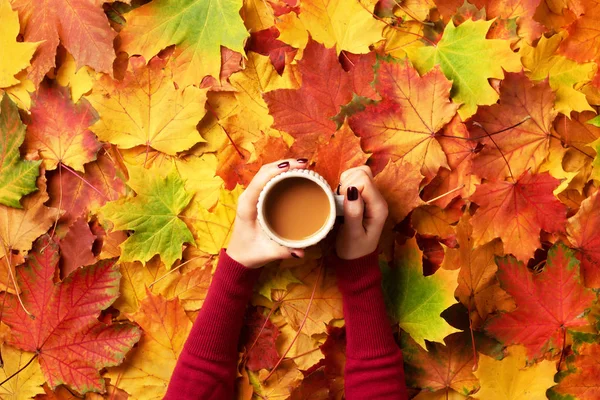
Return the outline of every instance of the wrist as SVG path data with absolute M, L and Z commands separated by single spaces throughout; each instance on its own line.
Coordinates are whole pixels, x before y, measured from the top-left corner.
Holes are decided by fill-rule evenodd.
M 263 264 L 252 258 L 251 256 L 249 257 L 246 252 L 240 251 L 235 247 L 229 246 L 225 251 L 229 257 L 238 263 L 249 269 L 256 269 L 262 267 Z

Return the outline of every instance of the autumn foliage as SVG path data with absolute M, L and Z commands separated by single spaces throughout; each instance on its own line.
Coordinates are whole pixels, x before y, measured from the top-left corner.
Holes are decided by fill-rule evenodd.
M 160 399 L 207 292 L 220 249 L 227 246 L 238 198 L 261 165 L 283 158 L 304 157 L 335 188 L 344 169 L 368 163 L 391 209 L 380 243 L 384 293 L 397 341 L 403 350 L 407 382 L 415 399 L 600 399 L 600 307 L 600 117 L 600 4 L 595 0 L 105 0 L 0 0 L 0 382 L 2 399 Z M 326 258 L 333 250 L 331 237 L 307 250 L 305 259 L 273 263 L 264 268 L 246 317 L 241 339 L 237 386 L 239 399 L 342 399 L 344 390 L 345 336 L 341 296 Z

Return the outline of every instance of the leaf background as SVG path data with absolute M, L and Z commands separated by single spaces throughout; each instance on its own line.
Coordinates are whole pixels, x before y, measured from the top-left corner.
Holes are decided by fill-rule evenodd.
M 262 164 L 289 157 L 306 157 L 334 188 L 343 169 L 368 163 L 391 210 L 379 247 L 387 304 L 403 354 L 411 395 L 418 399 L 500 398 L 498 393 L 510 393 L 507 398 L 600 399 L 600 374 L 595 357 L 599 352 L 600 226 L 600 123 L 596 114 L 600 105 L 600 4 L 595 0 L 376 0 L 197 0 L 63 1 L 0 0 L 0 288 L 13 304 L 27 289 L 19 277 L 49 250 L 39 245 L 49 239 L 59 261 L 52 279 L 57 286 L 82 267 L 119 257 L 120 285 L 116 301 L 93 315 L 102 324 L 140 327 L 141 340 L 118 355 L 124 362 L 90 372 L 104 382 L 90 389 L 74 378 L 52 388 L 36 360 L 24 368 L 32 356 L 11 335 L 11 327 L 0 322 L 1 379 L 24 369 L 0 388 L 1 398 L 18 399 L 149 399 L 163 396 L 178 355 L 207 292 L 220 249 L 227 246 L 238 197 Z M 238 390 L 240 399 L 342 399 L 345 340 L 341 296 L 326 260 L 332 249 L 331 237 L 307 251 L 306 258 L 267 265 L 255 290 L 240 343 Z M 524 334 L 507 334 L 505 320 L 543 307 L 571 310 L 568 321 L 546 321 L 543 335 L 535 316 L 524 320 Z M 521 282 L 511 286 L 506 265 Z M 551 299 L 535 295 L 553 287 Z M 529 379 L 512 379 L 524 370 Z M 80 357 L 91 362 L 93 355 L 83 352 Z M 271 371 L 281 357 L 288 360 Z

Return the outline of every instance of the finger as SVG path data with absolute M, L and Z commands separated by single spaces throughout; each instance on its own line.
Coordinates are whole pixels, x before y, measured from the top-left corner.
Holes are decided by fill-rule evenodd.
M 349 186 L 346 192 L 344 203 L 344 224 L 351 236 L 358 238 L 364 236 L 365 232 L 365 229 L 363 225 L 363 215 L 364 205 L 358 188 L 354 186 Z
M 295 258 L 299 259 L 304 258 L 305 254 L 305 253 L 304 249 L 290 248 L 289 248 L 282 246 L 281 245 L 278 258 L 283 259 L 288 259 Z
M 256 206 L 260 193 L 264 187 L 271 179 L 280 174 L 291 169 L 306 169 L 308 165 L 307 159 L 286 159 L 263 165 L 254 177 L 246 189 L 238 199 L 238 214 L 250 219 L 256 218 L 257 213 Z
M 357 171 L 362 171 L 366 173 L 371 179 L 373 179 L 373 175 L 371 170 L 369 166 L 365 165 L 357 167 L 351 168 L 343 172 L 340 176 L 340 183 L 344 182 L 348 177 L 349 176 Z
M 388 214 L 388 210 L 387 203 L 375 185 L 372 179 L 368 176 L 364 170 L 357 170 L 348 175 L 346 179 L 341 186 L 341 193 L 345 193 L 350 186 L 355 186 L 358 190 L 365 204 L 364 219 L 364 226 L 367 231 L 372 228 L 378 229 L 382 227 Z

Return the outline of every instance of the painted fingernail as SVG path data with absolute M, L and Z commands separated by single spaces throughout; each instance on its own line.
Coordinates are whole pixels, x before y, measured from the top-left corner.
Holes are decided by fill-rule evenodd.
M 296 162 L 303 164 L 308 162 L 308 159 L 306 158 L 300 158 L 296 160 L 298 161 Z
M 289 167 L 290 163 L 287 161 L 283 162 L 282 161 L 279 165 L 278 163 L 278 167 L 282 169 L 285 168 Z
M 336 194 L 339 195 L 340 195 L 341 183 L 339 183 L 336 190 Z
M 347 191 L 347 199 L 350 201 L 354 201 L 358 199 L 358 191 L 356 187 L 350 186 Z
M 291 253 L 292 257 L 297 258 L 301 258 L 295 253 L 293 252 Z

